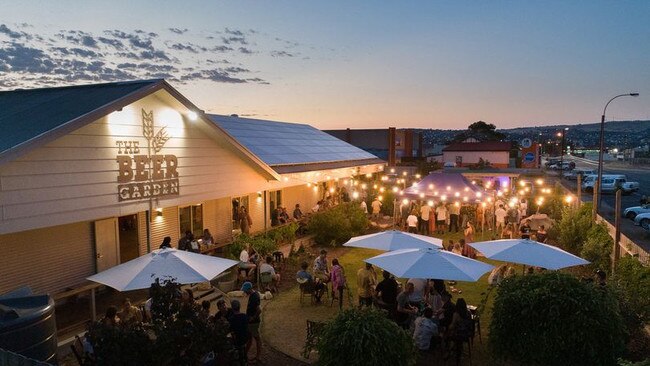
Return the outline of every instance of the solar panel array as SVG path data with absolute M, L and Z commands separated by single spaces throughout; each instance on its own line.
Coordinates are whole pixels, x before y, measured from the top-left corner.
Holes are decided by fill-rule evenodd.
M 371 159 L 376 159 L 377 157 L 357 147 L 347 143 L 309 125 L 243 118 L 233 116 L 209 115 L 212 121 L 219 125 L 264 162 L 270 166 L 356 160 Z

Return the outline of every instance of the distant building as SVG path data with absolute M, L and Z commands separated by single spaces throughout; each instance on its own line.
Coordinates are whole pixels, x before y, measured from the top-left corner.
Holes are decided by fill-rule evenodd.
M 390 162 L 390 149 L 391 131 L 394 131 L 394 136 L 395 158 L 399 160 L 404 157 L 424 157 L 423 150 L 422 134 L 411 129 L 397 129 L 393 128 L 379 129 L 348 129 L 342 130 L 323 130 L 327 133 L 364 150 L 382 159 Z
M 498 168 L 505 168 L 509 167 L 509 159 L 511 147 L 511 143 L 494 141 L 479 142 L 472 140 L 476 142 L 453 143 L 449 145 L 442 150 L 443 154 L 443 160 L 445 164 L 454 162 L 456 167 L 463 167 L 476 164 L 482 159 L 489 162 L 491 166 Z

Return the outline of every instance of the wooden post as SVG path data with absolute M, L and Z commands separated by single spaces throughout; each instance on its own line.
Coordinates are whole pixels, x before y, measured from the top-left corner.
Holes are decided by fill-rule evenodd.
M 94 323 L 97 319 L 96 318 L 96 300 L 95 293 L 96 295 L 95 287 L 91 288 L 91 312 L 91 318 Z
M 576 175 L 577 179 L 577 196 L 578 200 L 577 204 L 579 208 L 580 207 L 582 202 L 582 191 L 581 187 L 582 181 L 582 174 L 578 174 Z
M 592 221 L 596 221 L 597 216 L 598 202 L 597 203 L 598 197 L 598 193 L 599 185 L 597 180 L 594 184 L 593 191 L 593 195 L 592 204 L 593 202 L 592 211 Z
M 613 249 L 612 273 L 613 275 L 617 264 L 620 257 L 620 251 L 619 249 L 621 233 L 620 229 L 621 215 L 621 202 L 622 190 L 620 189 L 616 191 L 615 210 L 615 235 Z

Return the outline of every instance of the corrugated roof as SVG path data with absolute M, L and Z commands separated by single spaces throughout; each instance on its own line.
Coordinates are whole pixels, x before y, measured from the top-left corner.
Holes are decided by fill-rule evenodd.
M 511 142 L 489 141 L 483 142 L 456 143 L 453 143 L 444 148 L 442 151 L 510 151 L 511 147 Z
M 209 115 L 210 119 L 225 130 L 254 154 L 271 167 L 278 166 L 309 164 L 317 164 L 334 162 L 363 160 L 371 163 L 379 163 L 383 162 L 375 156 L 311 126 L 304 124 L 280 122 L 219 115 Z
M 0 92 L 0 154 L 45 134 L 71 121 L 81 117 L 132 93 L 160 82 L 162 80 L 148 80 L 144 81 L 122 82 L 51 88 L 4 91 Z

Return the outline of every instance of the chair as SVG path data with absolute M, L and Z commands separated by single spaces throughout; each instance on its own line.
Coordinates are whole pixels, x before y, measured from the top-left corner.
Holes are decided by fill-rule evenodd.
M 302 356 L 307 359 L 309 359 L 310 354 L 313 349 L 318 342 L 321 333 L 326 323 L 307 320 L 307 334 L 306 341 L 305 345 L 303 349 Z
M 273 277 L 271 273 L 269 272 L 263 272 L 261 273 L 260 274 L 260 288 L 265 291 L 268 290 L 273 283 Z
M 316 300 L 315 292 L 316 290 L 313 282 L 310 281 L 306 279 L 297 279 L 298 284 L 299 282 L 300 294 L 300 302 L 302 305 L 303 301 L 303 297 L 307 295 L 310 296 L 311 305 L 312 304 L 314 304 Z
M 465 342 L 468 346 L 469 364 L 471 366 L 471 360 L 472 340 L 474 336 L 475 328 L 474 319 L 462 319 L 457 325 L 452 338 L 454 345 L 456 360 L 456 365 L 460 365 L 460 362 Z

